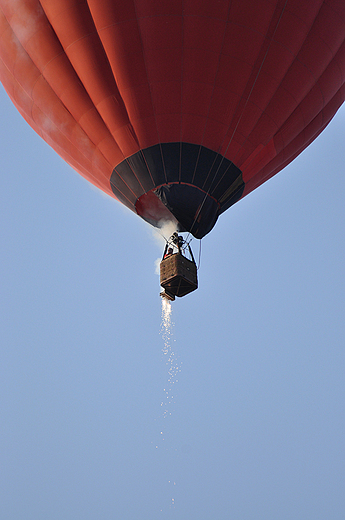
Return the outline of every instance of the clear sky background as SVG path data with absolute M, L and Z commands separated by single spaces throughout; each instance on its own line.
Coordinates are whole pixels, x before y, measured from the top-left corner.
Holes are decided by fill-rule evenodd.
M 148 224 L 86 182 L 57 156 L 23 121 L 1 87 L 0 96 L 1 135 L 0 390 L 0 518 L 7 520 L 173 520 L 343 520 L 345 516 L 345 269 L 344 265 L 345 197 L 345 109 L 340 110 L 325 132 L 289 167 L 222 215 L 212 232 L 203 239 L 198 290 L 172 304 L 174 326 L 169 340 L 174 367 L 179 367 L 165 418 L 162 405 L 169 377 L 161 329 L 161 302 L 154 262 L 163 253 Z M 200 244 L 194 239 L 193 248 L 197 258 Z

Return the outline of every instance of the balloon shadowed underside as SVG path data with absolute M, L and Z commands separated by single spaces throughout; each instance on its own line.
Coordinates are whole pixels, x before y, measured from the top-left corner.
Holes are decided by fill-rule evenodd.
M 154 226 L 158 226 L 161 220 L 175 220 L 178 224 L 180 231 L 190 231 L 196 238 L 201 238 L 212 229 L 220 213 L 241 198 L 244 188 L 241 171 L 230 161 L 215 152 L 204 147 L 188 143 L 162 143 L 138 152 L 125 160 L 114 169 L 111 179 L 111 185 L 116 197 L 126 205 L 128 200 L 134 205 L 137 213 L 143 218 Z M 134 175 L 138 178 L 138 182 L 133 182 Z M 132 188 L 126 189 L 124 182 Z M 127 196 L 124 200 L 124 190 Z
M 167 219 L 175 220 L 180 230 L 188 230 L 199 239 L 209 232 L 222 212 L 284 168 L 312 142 L 327 125 L 345 99 L 345 2 L 338 0 L 221 0 L 120 0 L 40 0 L 0 0 L 0 79 L 15 105 L 34 130 L 86 179 L 121 202 L 154 226 Z

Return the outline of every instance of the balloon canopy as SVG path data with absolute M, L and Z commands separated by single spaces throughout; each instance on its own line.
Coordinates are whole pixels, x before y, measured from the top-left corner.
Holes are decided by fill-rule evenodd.
M 210 231 L 221 213 L 278 172 L 306 148 L 327 125 L 345 99 L 345 2 L 340 0 L 0 0 L 0 79 L 16 107 L 33 129 L 85 178 L 155 226 L 163 219 L 175 220 L 180 230 L 187 230 L 199 239 Z

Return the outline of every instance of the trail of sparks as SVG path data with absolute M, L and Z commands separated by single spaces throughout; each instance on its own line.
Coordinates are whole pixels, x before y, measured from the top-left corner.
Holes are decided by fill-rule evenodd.
M 171 431 L 169 434 L 169 423 L 172 427 L 170 420 L 168 419 L 172 414 L 175 401 L 175 386 L 178 381 L 178 373 L 181 371 L 180 366 L 182 364 L 177 362 L 177 357 L 172 346 L 174 341 L 173 336 L 173 332 L 174 324 L 172 318 L 172 307 L 170 301 L 162 297 L 162 320 L 160 333 L 163 340 L 164 345 L 162 349 L 163 358 L 168 369 L 168 377 L 164 389 L 164 398 L 161 403 L 163 413 L 160 419 L 161 426 L 159 432 L 159 440 L 155 448 L 162 448 L 164 452 L 171 452 L 176 450 L 171 443 Z M 168 504 L 160 511 L 166 514 L 168 510 L 172 511 L 175 510 L 175 491 L 176 481 L 171 478 L 167 481 L 169 488 L 170 499 Z
M 166 365 L 168 366 L 168 378 L 166 386 L 164 390 L 165 397 L 161 404 L 164 410 L 163 415 L 164 418 L 172 414 L 171 405 L 174 404 L 174 386 L 178 381 L 178 374 L 181 370 L 174 351 L 172 347 L 173 326 L 174 326 L 172 319 L 172 309 L 170 301 L 165 298 L 162 298 L 162 320 L 161 333 L 164 344 L 164 346 L 162 350 Z

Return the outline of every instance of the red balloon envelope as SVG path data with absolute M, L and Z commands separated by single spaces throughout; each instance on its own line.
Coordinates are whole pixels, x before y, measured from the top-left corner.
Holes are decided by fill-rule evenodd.
M 0 79 L 18 110 L 39 135 L 84 177 L 155 226 L 163 219 L 176 219 L 180 230 L 188 230 L 199 239 L 209 232 L 222 212 L 282 169 L 316 138 L 329 122 L 345 99 L 345 0 L 18 0 L 0 0 Z

